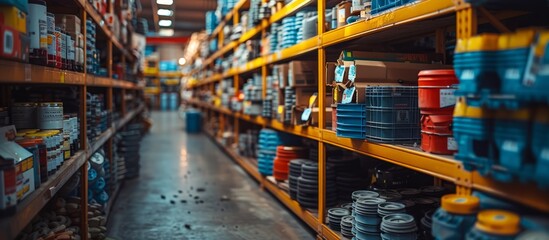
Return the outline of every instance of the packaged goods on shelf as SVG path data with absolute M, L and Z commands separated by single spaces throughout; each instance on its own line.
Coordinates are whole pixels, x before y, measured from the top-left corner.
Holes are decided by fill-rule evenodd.
M 36 171 L 40 174 L 39 169 L 35 170 L 35 166 L 39 168 L 39 161 L 33 158 L 33 154 L 22 147 L 14 141 L 16 138 L 16 131 L 15 126 L 12 125 L 0 128 L 0 157 L 3 161 L 2 162 L 7 164 L 6 167 L 8 173 L 9 169 L 14 168 L 16 176 L 15 189 L 17 202 L 19 202 L 29 195 L 36 189 L 35 182 Z M 12 182 L 6 179 L 3 187 L 7 187 L 12 186 Z M 14 197 L 8 191 L 2 194 L 8 194 L 4 197 Z M 11 199 L 5 199 L 7 202 L 6 206 L 10 206 Z M 7 175 L 5 176 L 9 177 L 11 176 Z
M 124 178 L 134 178 L 139 175 L 140 163 L 140 153 L 139 155 L 140 144 L 143 134 L 143 125 L 136 123 L 128 125 L 123 131 L 117 133 L 116 135 L 118 150 L 118 156 L 124 159 L 124 163 L 123 168 L 125 169 Z
M 88 202 L 93 203 L 105 204 L 109 199 L 109 195 L 106 190 L 107 183 L 110 173 L 108 170 L 108 164 L 109 160 L 103 151 L 98 151 L 91 156 L 88 162 L 88 198 Z
M 475 105 L 484 105 L 496 109 L 502 107 L 510 109 L 517 109 L 532 103 L 549 103 L 547 98 L 549 86 L 547 73 L 540 70 L 547 67 L 549 56 L 547 49 L 549 41 L 549 34 L 546 30 L 530 29 L 525 29 L 505 34 L 482 34 L 458 41 L 454 58 L 454 66 L 456 74 L 460 81 L 459 88 L 456 94 L 467 97 L 470 102 Z
M 100 94 L 87 93 L 87 106 L 86 110 L 87 124 L 87 136 L 90 141 L 94 142 L 96 138 L 112 126 L 112 112 L 106 109 L 104 99 L 104 95 Z
M 45 1 L 39 0 L 33 0 L 28 2 L 29 11 L 27 16 L 28 18 L 27 30 L 30 40 L 29 50 L 30 56 L 30 62 L 34 64 L 43 65 L 47 65 L 47 40 L 48 36 L 47 31 L 47 6 Z
M 410 3 L 414 2 L 416 0 L 398 0 L 394 1 L 378 0 L 372 0 L 372 4 L 371 13 L 374 14 L 382 13 L 389 10 L 394 8 L 403 6 Z
M 27 8 L 24 10 L 18 7 L 11 5 L 2 5 L 0 8 L 0 13 L 3 17 L 4 21 L 2 25 L 0 25 L 0 33 L 5 37 L 0 40 L 3 46 L 8 46 L 0 50 L 0 56 L 6 58 L 10 58 L 22 61 L 28 61 L 29 41 L 27 33 Z

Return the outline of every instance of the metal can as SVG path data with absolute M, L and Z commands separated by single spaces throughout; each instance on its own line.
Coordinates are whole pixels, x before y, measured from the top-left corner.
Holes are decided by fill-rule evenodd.
M 74 71 L 76 70 L 75 61 L 75 42 L 69 34 L 67 34 L 67 44 L 68 42 L 67 51 L 68 66 L 67 68 Z
M 47 161 L 47 149 L 44 140 L 42 138 L 38 138 L 33 140 L 37 143 L 38 151 L 39 159 L 38 159 L 40 166 L 40 178 L 42 182 L 44 182 L 48 180 Z
M 36 104 L 27 102 L 28 103 L 14 103 L 11 110 L 11 118 L 13 123 L 17 129 L 33 129 L 37 127 L 36 120 Z
M 54 33 L 56 44 L 56 63 L 55 67 L 60 69 L 63 67 L 62 56 L 62 34 L 61 29 L 60 27 L 56 27 Z
M 55 15 L 53 14 L 48 12 L 47 15 L 47 41 L 48 47 L 47 49 L 48 53 L 48 57 L 47 59 L 48 61 L 47 65 L 51 67 L 55 67 L 56 66 L 57 50 L 57 42 L 55 32 Z
M 47 50 L 48 46 L 47 41 L 48 36 L 47 33 L 47 11 L 46 2 L 42 0 L 29 0 L 28 8 L 27 25 L 27 29 L 28 35 L 30 39 L 30 46 L 29 50 L 30 54 L 30 59 L 31 63 L 42 65 L 47 65 Z
M 38 128 L 46 130 L 63 129 L 63 103 L 59 102 L 48 102 L 46 103 L 40 103 L 37 110 L 37 124 Z

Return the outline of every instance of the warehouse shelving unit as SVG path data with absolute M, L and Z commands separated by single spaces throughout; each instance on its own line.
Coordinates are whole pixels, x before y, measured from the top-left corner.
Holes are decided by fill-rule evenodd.
M 542 190 L 531 184 L 514 183 L 510 184 L 498 182 L 474 172 L 464 170 L 462 164 L 451 156 L 426 153 L 417 148 L 399 145 L 383 144 L 337 137 L 335 132 L 325 126 L 325 95 L 327 79 L 325 74 L 326 56 L 328 48 L 360 39 L 361 42 L 377 43 L 420 34 L 435 33 L 437 42 L 437 51 L 444 51 L 444 28 L 456 29 L 458 39 L 476 34 L 476 24 L 487 22 L 494 24 L 495 19 L 514 17 L 522 14 L 515 12 L 499 12 L 481 19 L 476 14 L 477 10 L 462 0 L 420 0 L 408 5 L 385 12 L 368 20 L 363 20 L 329 31 L 324 30 L 325 1 L 295 0 L 253 28 L 243 33 L 241 39 L 222 45 L 224 37 L 220 29 L 229 21 L 234 20 L 247 4 L 248 0 L 241 0 L 210 36 L 211 39 L 218 37 L 219 50 L 208 57 L 200 68 L 188 73 L 199 80 L 188 86 L 189 91 L 214 91 L 215 85 L 224 79 L 233 79 L 235 86 L 241 86 L 241 75 L 259 71 L 262 75 L 264 95 L 269 64 L 287 61 L 308 54 L 317 54 L 318 66 L 318 101 L 319 115 L 318 126 L 301 126 L 285 125 L 279 121 L 256 116 L 252 116 L 237 112 L 196 99 L 187 100 L 188 104 L 198 107 L 210 118 L 217 115 L 220 119 L 219 132 L 206 132 L 228 155 L 288 208 L 318 233 L 318 237 L 324 239 L 342 239 L 339 234 L 329 229 L 324 220 L 326 218 L 325 191 L 326 182 L 325 175 L 325 145 L 329 144 L 421 172 L 442 180 L 454 183 L 458 194 L 469 195 L 475 190 L 487 192 L 539 210 L 543 212 L 549 212 L 549 192 Z M 301 208 L 297 202 L 290 199 L 287 193 L 279 188 L 265 177 L 260 175 L 255 165 L 238 154 L 232 149 L 221 144 L 219 137 L 224 130 L 226 122 L 234 122 L 235 139 L 237 139 L 240 121 L 274 129 L 318 141 L 319 149 L 319 208 L 312 211 Z M 222 73 L 207 75 L 206 71 L 215 60 L 234 50 L 238 45 L 260 33 L 264 34 L 271 24 L 295 13 L 303 7 L 312 4 L 317 4 L 318 26 L 317 36 L 275 53 L 256 58 L 242 65 Z
M 112 137 L 126 125 L 145 110 L 144 104 L 131 108 L 125 104 L 127 94 L 131 94 L 133 99 L 142 97 L 143 87 L 133 82 L 113 78 L 112 68 L 114 60 L 113 55 L 117 54 L 121 63 L 134 62 L 138 59 L 131 53 L 111 31 L 103 18 L 87 0 L 74 0 L 65 2 L 62 9 L 69 9 L 81 18 L 84 39 L 86 32 L 86 19 L 91 18 L 97 24 L 97 33 L 102 36 L 100 41 L 106 41 L 107 51 L 107 60 L 106 65 L 108 72 L 106 77 L 95 76 L 87 73 L 84 65 L 84 72 L 77 72 L 29 64 L 10 60 L 0 59 L 0 89 L 3 95 L 0 99 L 4 104 L 8 104 L 11 98 L 10 86 L 17 86 L 77 87 L 80 94 L 80 104 L 78 116 L 80 120 L 80 142 L 81 148 L 69 160 L 65 160 L 61 168 L 38 188 L 17 205 L 15 214 L 11 216 L 0 218 L 0 240 L 15 239 L 21 232 L 49 202 L 63 186 L 79 170 L 81 174 L 79 187 L 86 190 L 81 192 L 81 221 L 80 234 L 83 239 L 88 239 L 87 160 L 102 147 L 106 147 L 108 154 L 112 153 Z M 112 103 L 115 94 L 122 94 L 121 105 L 118 109 L 121 117 L 116 121 L 104 132 L 94 139 L 89 139 L 86 133 L 86 93 L 89 88 L 99 89 L 105 92 L 106 104 L 108 109 L 114 111 Z M 109 213 L 117 191 L 116 189 L 107 206 L 106 212 Z M 93 144 L 88 143 L 88 139 L 93 141 Z M 133 28 L 128 28 L 131 34 Z M 116 186 L 117 190 L 121 186 Z

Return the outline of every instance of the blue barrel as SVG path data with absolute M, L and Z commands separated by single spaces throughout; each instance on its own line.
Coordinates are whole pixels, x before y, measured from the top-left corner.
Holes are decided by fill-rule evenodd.
M 168 94 L 166 93 L 162 93 L 160 96 L 160 109 L 164 111 L 168 109 Z
M 198 110 L 192 109 L 190 109 L 186 111 L 186 127 L 187 133 L 199 133 L 201 130 L 201 114 Z
M 480 203 L 478 198 L 473 196 L 459 196 L 455 194 L 449 194 L 442 197 L 441 206 L 434 214 L 432 220 L 432 235 L 437 240 L 462 240 L 467 232 L 474 224 L 476 220 L 476 213 Z
M 169 109 L 172 110 L 177 110 L 177 109 L 179 105 L 179 101 L 178 94 L 176 93 L 170 93 L 169 96 Z

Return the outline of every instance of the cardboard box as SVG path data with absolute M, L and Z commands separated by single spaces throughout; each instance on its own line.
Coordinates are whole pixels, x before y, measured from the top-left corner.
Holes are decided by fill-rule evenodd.
M 15 59 L 20 61 L 27 62 L 29 57 L 29 39 L 27 34 L 20 32 L 13 28 L 6 26 L 0 26 L 0 57 L 5 58 L 11 59 Z
M 354 64 L 356 68 L 356 77 L 355 82 L 361 82 L 365 83 L 389 85 L 394 84 L 417 85 L 418 73 L 423 70 L 438 69 L 452 69 L 452 66 L 439 64 L 425 64 L 411 63 L 389 62 L 375 61 L 359 60 L 355 60 Z
M 16 133 L 15 126 L 12 125 L 0 128 L 0 157 L 7 159 L 14 159 L 16 167 L 16 194 L 18 202 L 19 202 L 32 193 L 35 189 L 34 178 L 35 174 L 34 169 L 34 163 L 33 154 L 29 152 L 24 148 L 14 142 L 16 137 Z
M 295 87 L 296 101 L 296 106 L 303 106 L 307 107 L 309 104 L 309 98 L 314 94 L 318 92 L 318 88 L 316 87 L 297 87 L 296 89 Z
M 279 64 L 275 66 L 276 68 L 275 73 L 277 77 L 278 81 L 279 88 L 286 88 L 284 87 L 288 86 L 289 68 L 289 64 Z
M 81 21 L 79 17 L 75 15 L 65 14 L 56 14 L 55 16 L 55 20 L 56 26 L 61 26 L 66 32 L 71 33 L 79 34 L 82 32 L 81 29 Z
M 347 24 L 346 20 L 350 15 L 351 11 L 351 7 L 352 3 L 349 1 L 343 1 L 337 5 L 337 27 L 339 27 L 343 26 Z
M 14 29 L 16 31 L 18 31 L 25 34 L 27 33 L 27 14 L 24 12 L 13 6 L 0 5 L 0 19 L 4 19 L 3 20 L 2 26 L 7 26 Z
M 292 61 L 287 65 L 289 65 L 288 72 L 288 82 L 289 86 L 293 87 L 308 86 L 316 86 L 318 77 L 318 67 L 316 61 Z
M 373 52 L 357 51 L 349 51 L 343 50 L 340 54 L 338 61 L 339 64 L 345 64 L 342 62 L 351 62 L 357 60 L 372 60 L 392 62 L 401 62 L 424 63 L 438 63 L 442 62 L 443 58 L 443 54 L 432 53 L 424 54 L 402 53 Z

